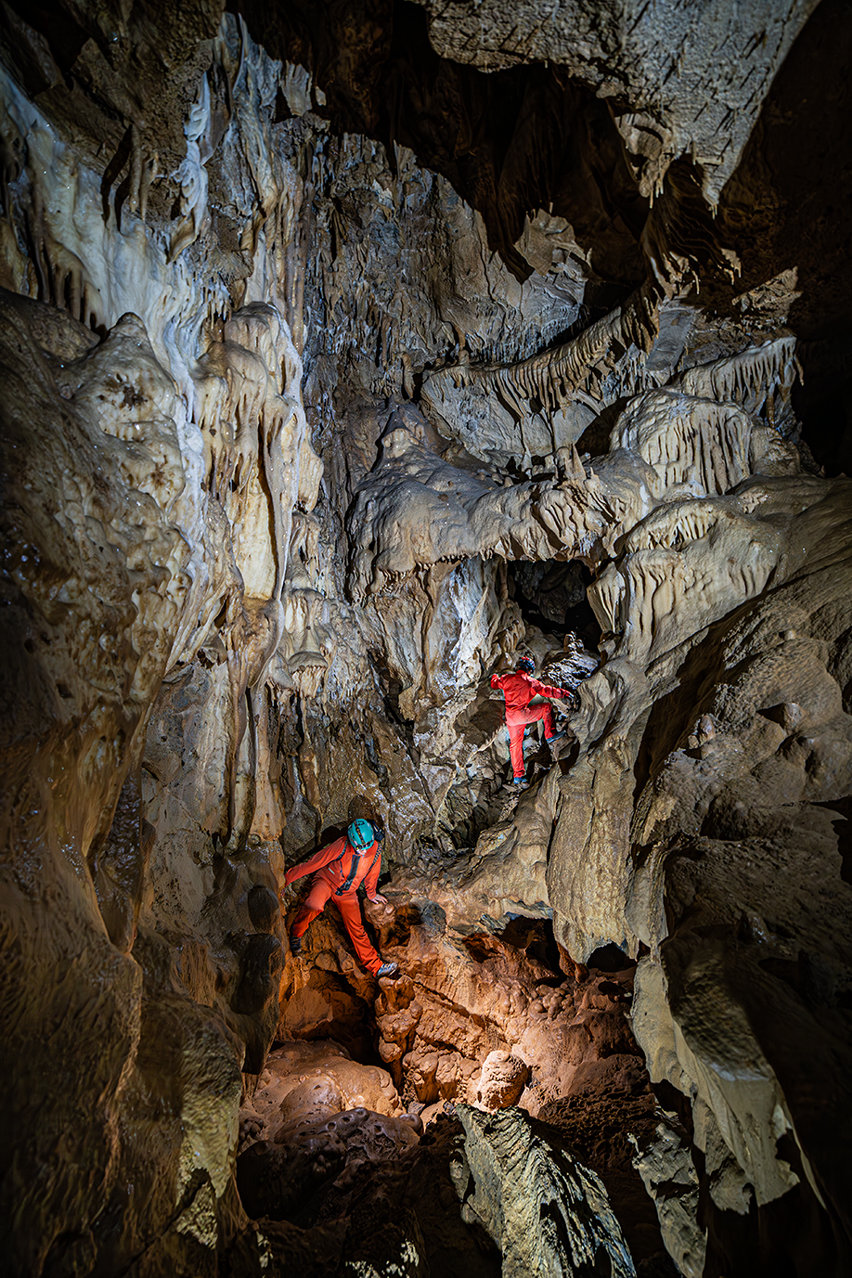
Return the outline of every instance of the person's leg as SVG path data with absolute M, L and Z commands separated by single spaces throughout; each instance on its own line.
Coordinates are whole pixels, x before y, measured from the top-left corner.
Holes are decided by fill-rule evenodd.
M 556 723 L 552 707 L 546 704 L 543 708 L 545 712 L 542 716 L 544 726 L 545 740 L 549 745 L 566 737 L 566 728 L 564 719 L 559 726 Z
M 525 766 L 523 752 L 523 742 L 525 726 L 525 720 L 507 722 L 509 737 L 510 756 L 515 779 L 525 777 Z
M 382 965 L 382 959 L 372 945 L 364 928 L 358 899 L 356 893 L 348 893 L 342 896 L 334 896 L 334 902 L 340 911 L 344 924 L 349 935 L 361 966 L 374 975 Z
M 530 704 L 525 712 L 528 717 L 526 722 L 530 723 L 540 720 L 543 722 L 545 739 L 550 740 L 554 735 L 554 719 L 552 707 L 549 703 L 543 702 Z
M 333 886 L 318 876 L 313 881 L 308 895 L 298 909 L 290 928 L 290 935 L 297 938 L 301 938 L 307 930 L 310 924 L 323 910 L 333 890 Z

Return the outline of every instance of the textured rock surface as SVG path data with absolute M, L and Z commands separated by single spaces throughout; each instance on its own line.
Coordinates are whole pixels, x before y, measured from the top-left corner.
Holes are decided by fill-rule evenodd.
M 610 1273 L 627 1276 L 636 1272 L 617 1220 L 599 1178 L 549 1139 L 545 1129 L 535 1133 L 523 1112 L 512 1107 L 491 1118 L 463 1106 L 451 1120 L 441 1115 L 420 1142 L 412 1119 L 392 1119 L 359 1108 L 301 1126 L 299 1141 L 282 1131 L 273 1146 L 262 1140 L 249 1146 L 238 1161 L 238 1181 L 245 1204 L 259 1216 L 267 1211 L 276 1219 L 262 1221 L 275 1263 L 306 1265 L 305 1272 L 528 1274 L 594 1274 L 606 1265 Z
M 515 1108 L 489 1118 L 463 1107 L 458 1114 L 466 1134 L 465 1151 L 474 1186 L 464 1186 L 464 1217 L 480 1222 L 501 1248 L 503 1275 L 563 1273 L 567 1275 L 595 1274 L 605 1268 L 612 1274 L 629 1278 L 636 1272 L 598 1178 L 565 1155 L 555 1157 L 534 1135 L 526 1119 Z
M 656 1231 L 684 1275 L 844 1274 L 852 1263 L 845 1168 L 850 1098 L 848 805 L 852 779 L 848 340 L 852 289 L 837 210 L 847 205 L 848 15 L 835 0 L 774 5 L 502 4 L 243 2 L 238 18 L 215 3 L 34 7 L 9 0 L 0 25 L 0 320 L 3 582 L 2 1074 L 2 1245 L 11 1273 L 364 1273 L 631 1272 L 619 1229 L 586 1164 L 601 1175 L 641 1272 L 672 1275 Z M 358 969 L 331 904 L 294 959 L 277 895 L 284 869 L 360 815 L 384 825 L 387 907 L 364 907 L 368 925 L 402 976 L 377 983 Z M 555 755 L 527 740 L 528 792 L 508 794 L 502 706 L 488 682 L 523 650 L 578 695 Z
M 733 170 L 775 73 L 813 4 L 776 5 L 769 14 L 760 6 L 680 6 L 675 10 L 660 10 L 631 0 L 595 5 L 581 2 L 561 5 L 556 13 L 535 0 L 518 5 L 492 0 L 484 5 L 441 6 L 433 0 L 420 0 L 430 13 L 430 38 L 441 55 L 491 71 L 530 61 L 552 61 L 595 88 L 600 97 L 613 100 L 612 113 L 644 195 L 661 185 L 669 164 L 688 150 L 705 171 L 705 191 L 715 199 Z
M 637 1264 L 658 1265 L 668 1275 L 653 1207 L 632 1164 L 634 1149 L 628 1133 L 645 1149 L 653 1141 L 659 1120 L 657 1106 L 627 1018 L 631 999 L 632 970 L 622 955 L 576 980 L 573 965 L 553 947 L 543 922 L 519 918 L 499 936 L 457 922 L 466 934 L 460 939 L 438 902 L 421 897 L 398 900 L 391 912 L 379 908 L 369 911 L 384 954 L 396 958 L 404 974 L 375 986 L 354 966 L 341 928 L 325 918 L 311 926 L 304 955 L 285 966 L 280 1032 L 296 1041 L 270 1056 L 272 1073 L 282 1068 L 278 1060 L 312 1058 L 299 1068 L 305 1084 L 295 1089 L 296 1105 L 316 1094 L 321 1104 L 338 1103 L 338 1090 L 327 1075 L 341 1066 L 316 1034 L 342 1038 L 363 1052 L 364 1044 L 352 1039 L 352 1023 L 373 1022 L 378 1033 L 378 1053 L 395 1085 L 390 1105 L 363 1091 L 350 1101 L 395 1115 L 403 1105 L 430 1134 L 434 1121 L 460 1101 L 487 1112 L 516 1104 L 546 1122 L 546 1139 L 569 1148 L 602 1178 Z M 245 1128 L 253 1140 L 268 1139 L 277 1116 L 260 1126 L 265 1096 L 278 1097 L 281 1084 L 273 1081 L 243 1108 Z M 364 1067 L 345 1064 L 360 1079 Z

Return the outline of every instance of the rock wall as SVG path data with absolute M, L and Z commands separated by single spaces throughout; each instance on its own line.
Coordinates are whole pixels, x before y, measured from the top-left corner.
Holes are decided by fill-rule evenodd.
M 5 1250 L 13 1273 L 250 1273 L 297 1264 L 303 1272 L 456 1272 L 561 1272 L 634 1271 L 602 1188 L 562 1145 L 599 1170 L 640 1265 L 664 1267 L 625 1139 L 628 1130 L 671 1257 L 683 1274 L 845 1271 L 851 1238 L 841 1162 L 849 1073 L 846 823 L 852 766 L 849 480 L 818 465 L 824 428 L 802 418 L 801 359 L 840 378 L 826 339 L 814 356 L 815 255 L 836 263 L 831 207 L 821 186 L 812 243 L 799 247 L 790 192 L 754 159 L 751 128 L 771 153 L 829 35 L 849 35 L 830 1 L 763 12 L 564 6 L 555 22 L 529 2 L 508 33 L 500 5 L 453 13 L 423 4 L 242 6 L 241 17 L 199 0 L 168 16 L 157 5 L 60 7 L 55 22 L 10 3 L 0 47 L 4 607 L 2 945 L 8 976 L 0 1013 L 7 1094 L 2 1188 Z M 358 970 L 332 914 L 314 924 L 304 960 L 287 953 L 282 871 L 358 815 L 384 826 L 390 911 L 368 906 L 368 925 L 404 974 L 379 986 Z M 554 757 L 529 742 L 529 792 L 508 795 L 502 706 L 487 682 L 523 649 L 577 693 L 568 745 Z M 324 1076 L 320 1109 L 269 1092 L 268 1062 L 309 1050 L 336 1059 L 375 1073 L 369 1093 Z M 746 227 L 770 208 L 773 234 L 753 246 Z M 598 969 L 607 945 L 622 952 L 612 979 Z M 809 288 L 805 319 L 796 320 L 798 269 Z M 379 1166 L 376 1191 L 357 1185 L 365 1162 Z M 298 1164 L 319 1197 L 294 1192 Z M 247 1093 L 239 1171 L 237 1107 Z

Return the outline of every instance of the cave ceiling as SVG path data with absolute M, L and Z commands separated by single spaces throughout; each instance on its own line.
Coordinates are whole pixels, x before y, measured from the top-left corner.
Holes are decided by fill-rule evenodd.
M 3 723 L 0 1058 L 5 1084 L 0 1237 L 10 1273 L 28 1275 L 601 1274 L 646 1278 L 843 1277 L 852 1265 L 846 1165 L 852 1076 L 849 820 L 852 785 L 852 562 L 849 233 L 852 23 L 844 0 L 318 0 L 3 2 L 0 26 L 0 316 Z M 362 967 L 333 904 L 297 935 L 308 885 L 291 872 L 359 818 L 384 832 L 380 893 L 358 906 L 389 974 Z M 527 786 L 513 786 L 503 695 L 491 684 L 525 653 L 564 697 L 519 746 Z

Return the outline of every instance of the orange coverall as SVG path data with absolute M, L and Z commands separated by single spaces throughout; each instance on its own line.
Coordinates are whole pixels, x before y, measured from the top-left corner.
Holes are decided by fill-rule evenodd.
M 301 937 L 315 918 L 321 913 L 329 899 L 333 899 L 339 910 L 359 961 L 366 970 L 375 974 L 383 962 L 370 942 L 363 925 L 356 891 L 363 881 L 369 899 L 375 898 L 381 867 L 381 854 L 376 840 L 360 853 L 351 847 L 346 836 L 342 836 L 303 862 L 287 870 L 284 877 L 287 885 L 309 874 L 314 875 L 308 896 L 298 909 L 290 931 L 292 936 Z
M 525 766 L 523 756 L 523 739 L 525 726 L 538 720 L 543 720 L 546 740 L 554 736 L 553 709 L 547 704 L 530 705 L 532 698 L 537 695 L 560 698 L 571 695 L 566 690 L 542 683 L 524 671 L 519 670 L 502 676 L 492 675 L 491 688 L 498 688 L 503 691 L 506 705 L 506 721 L 509 733 L 510 755 L 515 779 L 525 777 Z

